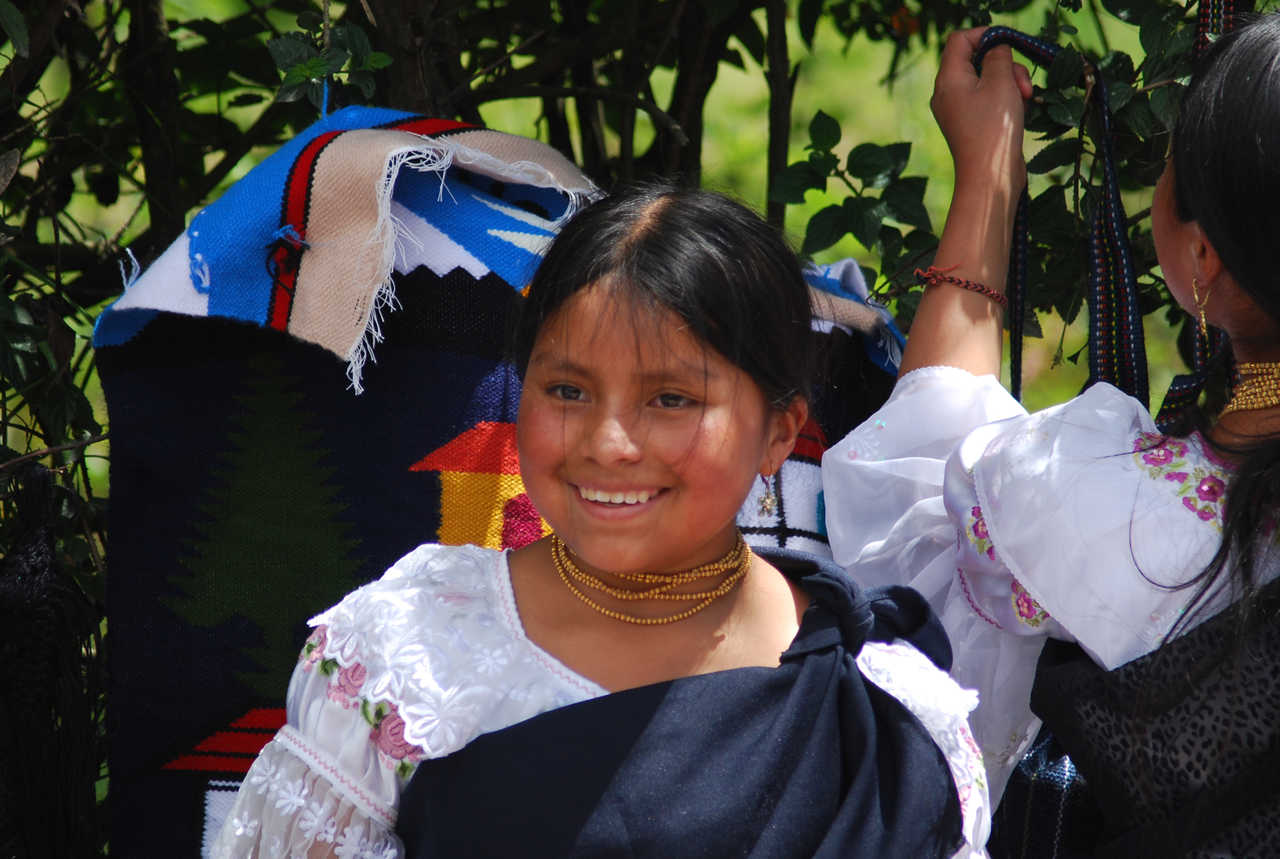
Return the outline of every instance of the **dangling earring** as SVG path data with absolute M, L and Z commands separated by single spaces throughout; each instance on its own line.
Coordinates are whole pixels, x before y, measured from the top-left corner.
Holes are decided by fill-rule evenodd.
M 759 511 L 762 516 L 770 516 L 774 514 L 778 505 L 778 497 L 774 489 L 774 485 L 766 475 L 762 474 L 760 476 L 764 489 L 759 499 Z
M 1209 291 L 1207 288 L 1202 300 L 1198 292 L 1199 283 L 1197 278 L 1193 275 L 1192 285 L 1193 299 L 1198 315 L 1198 319 L 1199 331 L 1201 338 L 1207 341 L 1208 337 L 1207 323 L 1205 313 L 1205 309 L 1209 296 Z

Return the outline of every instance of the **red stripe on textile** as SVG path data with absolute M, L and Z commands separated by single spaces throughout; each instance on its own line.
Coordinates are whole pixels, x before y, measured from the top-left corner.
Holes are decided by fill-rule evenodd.
M 257 755 L 275 733 L 272 732 L 219 731 L 199 742 L 192 751 L 196 752 L 243 755 Z
M 229 727 L 233 729 L 275 731 L 284 725 L 286 720 L 286 710 L 282 708 L 256 708 L 230 723 Z
M 301 253 L 305 239 L 312 179 L 320 154 L 342 131 L 331 131 L 320 135 L 306 145 L 292 165 L 286 182 L 282 207 L 281 230 L 293 233 L 278 239 L 270 255 L 274 273 L 274 281 L 267 323 L 273 330 L 286 331 L 292 305 Z
M 400 121 L 389 124 L 387 128 L 425 135 L 437 135 L 451 132 L 475 129 L 482 131 L 482 127 L 454 120 L 422 117 L 416 117 Z
M 162 769 L 167 770 L 205 772 L 215 772 L 244 774 L 248 772 L 254 760 L 254 756 L 236 757 L 213 755 L 201 755 L 193 754 L 181 756 L 165 764 Z

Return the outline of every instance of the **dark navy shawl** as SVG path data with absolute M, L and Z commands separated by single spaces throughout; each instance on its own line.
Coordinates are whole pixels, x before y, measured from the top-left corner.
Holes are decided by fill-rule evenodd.
M 961 815 L 955 787 L 944 757 L 920 722 L 897 700 L 863 678 L 854 661 L 864 641 L 908 640 L 945 671 L 952 657 L 942 626 L 918 593 L 901 587 L 862 591 L 833 564 L 800 553 L 766 549 L 759 552 L 806 591 L 812 602 L 779 668 L 736 668 L 627 690 L 552 711 L 478 738 L 451 756 L 422 762 L 403 793 L 397 831 L 411 857 L 499 856 L 794 857 L 926 857 L 951 855 L 961 844 Z

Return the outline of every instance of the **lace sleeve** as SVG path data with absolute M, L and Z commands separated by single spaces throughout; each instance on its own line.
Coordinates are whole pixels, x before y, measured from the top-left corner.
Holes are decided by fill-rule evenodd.
M 289 721 L 258 756 L 245 779 L 212 850 L 213 857 L 376 857 L 386 859 L 403 855 L 403 849 L 393 832 L 400 781 L 397 770 L 381 756 L 366 713 L 341 692 L 341 680 L 334 682 L 309 658 L 315 651 L 311 641 L 291 680 L 288 702 Z
M 985 845 L 991 828 L 991 805 L 983 757 L 969 727 L 968 716 L 978 703 L 978 694 L 960 686 L 919 651 L 906 642 L 895 641 L 891 643 L 866 642 L 857 657 L 858 667 L 867 679 L 898 700 L 917 717 L 945 757 L 956 787 L 961 810 L 964 844 L 952 859 L 977 859 L 987 856 Z

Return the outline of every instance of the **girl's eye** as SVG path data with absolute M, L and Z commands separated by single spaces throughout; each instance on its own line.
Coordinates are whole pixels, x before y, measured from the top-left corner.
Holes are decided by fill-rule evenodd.
M 694 403 L 691 399 L 682 395 L 673 393 L 663 393 L 654 398 L 654 404 L 663 409 L 676 409 L 686 407 Z
M 554 398 L 569 402 L 575 402 L 585 399 L 585 394 L 581 389 L 571 385 L 565 384 L 556 384 L 548 387 L 548 393 Z

